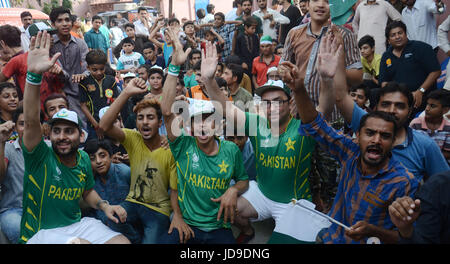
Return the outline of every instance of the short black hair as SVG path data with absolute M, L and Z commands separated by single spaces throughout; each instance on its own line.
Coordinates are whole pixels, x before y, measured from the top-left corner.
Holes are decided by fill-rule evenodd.
M 218 12 L 214 14 L 214 17 L 218 16 L 221 17 L 222 20 L 225 21 L 225 17 L 224 13 L 220 12 Z
M 135 46 L 135 42 L 131 37 L 127 37 L 124 39 L 123 40 L 122 44 L 130 44 L 134 46 Z
M 4 83 L 0 83 L 0 94 L 2 93 L 4 89 L 13 89 L 17 90 L 16 86 L 12 83 L 8 82 L 2 82 Z
M 232 63 L 230 63 L 226 65 L 227 68 L 231 70 L 232 74 L 233 77 L 237 77 L 237 83 L 240 84 L 243 78 L 244 70 L 241 65 L 236 64 Z
M 385 29 L 385 35 L 386 39 L 389 39 L 390 31 L 395 28 L 399 27 L 403 29 L 406 35 L 407 31 L 407 28 L 405 23 L 400 20 L 394 20 L 387 25 Z
M 183 31 L 185 31 L 186 26 L 191 25 L 195 25 L 193 21 L 190 20 L 186 21 L 183 25 Z
M 191 60 L 194 54 L 200 54 L 201 56 L 201 51 L 197 49 L 194 49 L 189 53 L 188 58 L 190 60 Z
M 113 154 L 112 146 L 110 141 L 107 139 L 100 140 L 98 139 L 93 139 L 86 142 L 84 149 L 84 150 L 87 154 L 92 155 L 94 154 L 101 148 L 107 151 L 110 156 L 114 155 Z
M 73 14 L 70 16 L 72 23 L 76 22 L 76 21 L 78 17 L 79 16 Z
M 433 99 L 439 101 L 442 106 L 445 107 L 450 107 L 450 91 L 443 89 L 439 89 L 441 90 L 436 90 L 429 93 L 427 97 L 427 101 L 429 99 Z
M 258 20 L 252 16 L 248 17 L 248 18 L 244 20 L 244 26 L 246 27 L 257 26 L 258 24 Z
M 11 47 L 21 47 L 21 31 L 17 27 L 10 25 L 6 24 L 8 25 L 4 25 L 0 26 L 0 40 L 3 40 L 7 46 Z
M 206 8 L 206 9 L 208 13 L 212 13 L 212 12 L 215 7 L 213 4 L 208 4 Z
M 20 14 L 21 19 L 25 18 L 26 17 L 32 17 L 32 15 L 29 11 L 25 11 Z
M 137 13 L 141 13 L 139 12 L 144 11 L 148 12 L 148 10 L 144 7 L 139 7 Z
M 95 64 L 106 65 L 107 63 L 107 59 L 106 55 L 102 50 L 98 49 L 94 49 L 94 50 L 89 51 L 86 56 L 86 59 L 87 65 L 91 65 Z
M 393 132 L 393 140 L 396 136 L 397 127 L 397 123 L 395 118 L 392 114 L 380 111 L 372 111 L 362 117 L 360 121 L 360 125 L 358 131 L 359 132 L 361 131 L 364 126 L 365 126 L 368 119 L 371 118 L 377 118 L 382 119 L 387 122 L 393 123 L 394 127 Z
M 362 37 L 358 42 L 358 46 L 360 49 L 363 45 L 367 44 L 372 48 L 374 48 L 375 44 L 375 41 L 373 37 L 369 35 L 366 35 Z
M 23 105 L 19 105 L 14 112 L 12 116 L 12 122 L 17 123 L 18 119 L 21 114 L 23 114 Z
M 150 42 L 146 42 L 144 45 L 142 50 L 144 51 L 146 49 L 153 49 L 151 50 L 156 51 L 156 48 L 154 44 Z
M 46 106 L 47 102 L 53 100 L 61 98 L 65 101 L 67 106 L 69 107 L 69 102 L 66 96 L 62 94 L 58 93 L 52 93 L 45 99 L 43 104 L 45 113 L 46 114 L 48 115 L 47 108 Z
M 96 15 L 92 17 L 92 22 L 94 22 L 96 20 L 101 20 L 102 25 L 104 22 L 102 18 L 100 16 Z
M 169 18 L 168 25 L 169 25 L 175 22 L 179 24 L 180 24 L 180 21 L 176 18 L 175 17 L 170 19 Z
M 135 29 L 135 25 L 132 23 L 128 23 L 124 25 L 124 28 L 125 30 L 130 27 L 131 28 Z
M 367 100 L 368 98 L 369 100 L 370 90 L 368 86 L 362 83 L 362 84 L 352 86 L 351 88 L 350 86 L 349 92 L 354 92 L 358 90 L 363 90 L 364 94 Z
M 215 77 L 215 80 L 219 88 L 222 87 L 228 87 L 227 83 L 223 78 L 219 77 Z
M 408 103 L 408 107 L 410 108 L 413 106 L 414 100 L 413 96 L 411 92 L 406 85 L 406 84 L 394 82 L 388 82 L 386 86 L 379 91 L 378 95 L 377 102 L 380 102 L 380 98 L 386 94 L 388 94 L 398 92 L 402 93 L 407 99 Z
M 203 19 L 206 15 L 206 13 L 204 9 L 202 8 L 201 8 L 197 10 L 196 13 L 196 14 L 199 19 Z
M 235 55 L 231 55 L 227 57 L 224 61 L 225 65 L 232 63 L 240 65 L 242 64 L 242 60 L 239 56 Z
M 52 9 L 49 16 L 52 23 L 55 23 L 59 16 L 67 13 L 71 18 L 71 13 L 70 9 L 63 7 L 57 7 Z

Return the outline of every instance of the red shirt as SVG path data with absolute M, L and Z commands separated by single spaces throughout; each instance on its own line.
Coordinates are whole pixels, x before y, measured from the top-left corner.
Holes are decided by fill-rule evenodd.
M 2 74 L 8 79 L 14 76 L 14 79 L 21 91 L 21 97 L 23 96 L 26 79 L 27 69 L 27 62 L 28 52 L 23 54 L 13 57 L 6 65 L 2 70 Z M 53 93 L 62 93 L 62 89 L 64 84 L 57 75 L 46 72 L 43 76 L 40 92 L 41 107 L 44 111 L 43 103 L 48 96 Z
M 253 60 L 252 73 L 257 78 L 257 82 L 258 86 L 260 86 L 264 85 L 267 81 L 267 72 L 269 68 L 274 67 L 278 67 L 278 65 L 280 61 L 280 57 L 277 55 L 273 55 L 272 62 L 268 65 L 264 62 L 263 57 L 262 55 L 257 57 Z

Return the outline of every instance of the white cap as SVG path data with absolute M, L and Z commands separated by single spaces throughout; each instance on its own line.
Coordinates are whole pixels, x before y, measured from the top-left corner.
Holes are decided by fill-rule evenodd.
M 121 74 L 121 78 L 123 79 L 128 78 L 135 78 L 137 77 L 135 73 L 129 72 L 125 74 Z
M 269 73 L 274 71 L 278 71 L 278 68 L 276 67 L 272 67 L 267 70 L 267 74 L 269 74 Z
M 211 101 L 194 99 L 190 98 L 187 98 L 189 102 L 189 116 L 192 117 L 201 114 L 207 114 L 214 113 L 215 109 L 214 106 Z
M 55 121 L 62 120 L 68 121 L 73 123 L 79 127 L 80 127 L 80 125 L 77 113 L 73 111 L 71 111 L 65 108 L 62 109 L 53 115 L 52 119 L 48 122 L 51 126 Z
M 108 106 L 101 108 L 99 111 L 99 118 L 100 120 L 109 108 L 109 106 Z

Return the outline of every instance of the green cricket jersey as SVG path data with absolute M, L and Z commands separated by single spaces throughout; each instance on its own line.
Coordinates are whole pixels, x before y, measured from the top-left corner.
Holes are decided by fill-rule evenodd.
M 242 155 L 239 149 L 234 143 L 226 141 L 217 141 L 219 145 L 219 150 L 217 154 L 213 156 L 208 156 L 198 148 L 195 137 L 182 135 L 172 142 L 170 142 L 170 147 L 176 162 L 178 182 L 178 200 L 183 217 L 186 223 L 206 231 L 222 228 L 230 228 L 230 223 L 223 224 L 223 213 L 221 221 L 217 221 L 217 215 L 220 207 L 220 203 L 213 202 L 210 198 L 217 198 L 224 194 L 229 187 L 231 178 L 236 181 L 249 180 L 243 164 Z
M 310 137 L 301 136 L 297 131 L 302 121 L 291 118 L 285 132 L 277 138 L 272 136 L 267 119 L 261 117 L 255 114 L 246 112 L 245 132 L 250 138 L 255 154 L 258 187 L 265 196 L 274 201 L 282 203 L 286 203 L 290 202 L 292 198 L 312 200 L 308 178 L 310 171 L 312 151 L 314 151 L 315 141 Z
M 25 169 L 23 184 L 23 213 L 21 221 L 21 229 L 19 243 L 25 243 L 36 233 L 42 229 L 49 229 L 67 226 L 80 221 L 81 217 L 81 212 L 79 204 L 79 200 L 85 190 L 93 189 L 94 183 L 94 179 L 89 156 L 84 151 L 78 150 L 77 155 L 77 162 L 76 166 L 71 168 L 67 167 L 61 163 L 51 147 L 50 147 L 42 140 L 30 153 L 22 143 L 22 149 L 24 157 Z

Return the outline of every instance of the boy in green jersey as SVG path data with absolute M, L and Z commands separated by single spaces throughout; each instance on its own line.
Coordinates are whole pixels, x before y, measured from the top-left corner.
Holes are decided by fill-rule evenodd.
M 214 45 L 207 45 L 206 53 L 202 59 L 202 77 L 212 100 L 219 102 L 224 110 L 223 113 L 227 120 L 227 124 L 232 123 L 237 123 L 238 133 L 249 136 L 255 152 L 257 175 L 256 181 L 251 181 L 249 190 L 239 198 L 237 207 L 238 213 L 236 224 L 242 231 L 237 239 L 237 243 L 246 243 L 254 237 L 254 231 L 249 223 L 249 219 L 258 221 L 270 218 L 275 219 L 275 225 L 279 224 L 280 219 L 292 199 L 303 199 L 312 200 L 308 177 L 310 172 L 311 154 L 314 149 L 315 142 L 312 138 L 299 135 L 298 131 L 301 121 L 293 118 L 290 114 L 289 104 L 290 96 L 290 89 L 285 87 L 282 81 L 275 81 L 271 80 L 254 92 L 261 97 L 261 109 L 265 110 L 264 118 L 259 115 L 242 111 L 234 106 L 228 103 L 214 80 L 214 72 L 210 69 L 215 69 L 217 62 L 217 56 Z
M 75 112 L 64 109 L 57 112 L 50 122 L 51 127 L 50 136 L 52 147 L 49 147 L 44 143 L 39 118 L 40 106 L 39 93 L 42 74 L 52 67 L 61 54 L 57 53 L 49 60 L 50 35 L 45 31 L 32 38 L 27 62 L 28 68 L 27 79 L 24 95 L 24 120 L 25 128 L 22 143 L 25 167 L 23 195 L 23 211 L 19 243 L 129 243 L 128 239 L 119 233 L 113 231 L 99 221 L 88 217 L 81 218 L 79 203 L 81 196 L 87 204 L 93 208 L 103 210 L 106 216 L 114 222 L 120 222 L 114 215 L 118 216 L 122 222 L 126 220 L 126 212 L 121 206 L 110 206 L 108 202 L 102 199 L 93 188 L 94 182 L 91 165 L 88 156 L 84 151 L 78 150 L 81 134 L 81 122 Z
M 191 48 L 184 52 L 181 44 L 173 31 L 169 28 L 168 33 L 174 41 L 172 59 L 167 78 L 163 90 L 163 96 L 162 109 L 167 131 L 170 147 L 176 161 L 178 178 L 178 203 L 172 203 L 174 211 L 174 220 L 184 227 L 173 232 L 172 227 L 169 231 L 175 238 L 182 237 L 189 243 L 201 244 L 223 244 L 236 243 L 228 221 L 234 222 L 238 195 L 242 194 L 248 187 L 248 177 L 244 167 L 240 150 L 234 143 L 219 140 L 214 136 L 216 125 L 212 117 L 215 109 L 210 101 L 194 100 L 189 107 L 189 122 L 193 136 L 186 135 L 184 132 L 178 133 L 175 116 L 172 112 L 172 106 L 175 102 L 177 78 L 180 67 L 184 63 Z M 235 180 L 236 184 L 230 188 L 231 179 Z

